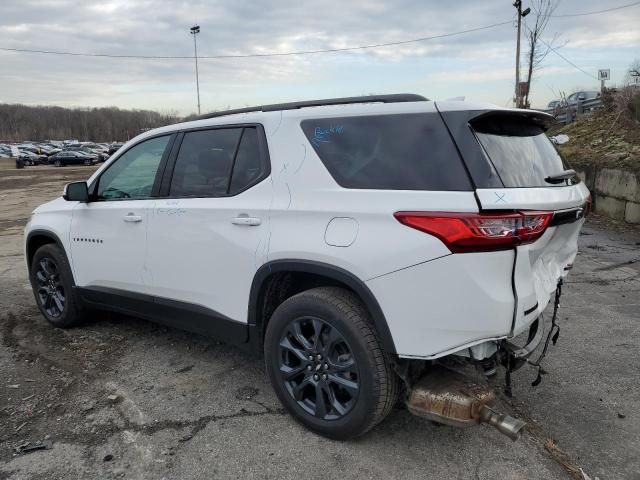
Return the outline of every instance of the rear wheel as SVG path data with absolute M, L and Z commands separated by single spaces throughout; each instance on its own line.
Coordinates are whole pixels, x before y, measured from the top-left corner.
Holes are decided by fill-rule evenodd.
M 44 317 L 54 326 L 64 328 L 73 326 L 80 321 L 82 312 L 80 304 L 73 291 L 73 279 L 71 270 L 65 255 L 59 247 L 53 244 L 48 244 L 39 248 L 34 255 L 30 270 L 30 280 L 37 304 Z
M 363 434 L 385 418 L 397 400 L 399 380 L 392 370 L 388 359 L 382 349 L 376 332 L 370 323 L 368 313 L 358 298 L 347 290 L 335 287 L 320 287 L 298 294 L 283 302 L 275 311 L 268 325 L 265 337 L 265 361 L 270 380 L 281 402 L 296 419 L 309 428 L 327 437 L 338 439 L 349 439 Z

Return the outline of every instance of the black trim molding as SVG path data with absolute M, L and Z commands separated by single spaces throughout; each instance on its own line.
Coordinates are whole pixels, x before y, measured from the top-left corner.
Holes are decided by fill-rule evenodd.
M 222 341 L 237 344 L 247 343 L 249 329 L 247 324 L 233 320 L 219 313 L 199 305 L 138 293 L 103 287 L 76 287 L 76 291 L 84 303 L 89 306 L 134 316 L 173 327 L 216 338 Z

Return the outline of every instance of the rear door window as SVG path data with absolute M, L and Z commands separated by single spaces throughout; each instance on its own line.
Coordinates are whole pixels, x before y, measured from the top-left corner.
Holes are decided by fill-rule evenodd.
M 256 184 L 267 176 L 269 172 L 268 159 L 261 149 L 259 128 L 250 126 L 194 131 L 185 133 L 176 161 L 169 192 L 169 196 L 211 197 L 237 194 Z
M 197 197 L 220 196 L 227 193 L 233 160 L 235 156 L 242 131 L 242 128 L 227 128 L 186 132 L 176 160 L 169 192 L 169 196 L 193 196 Z
M 470 181 L 455 147 L 443 123 L 438 114 L 423 113 L 415 114 L 384 115 L 312 119 L 304 120 L 300 126 L 316 153 L 338 184 L 345 188 L 364 189 L 464 191 L 472 190 Z
M 563 186 L 568 183 L 553 184 L 546 182 L 544 178 L 561 173 L 568 168 L 563 160 L 545 133 L 542 127 L 526 119 L 506 116 L 488 116 L 472 122 L 472 128 L 486 155 L 495 168 L 505 188 Z
M 229 193 L 233 195 L 245 190 L 256 183 L 263 178 L 268 169 L 267 161 L 261 153 L 259 134 L 257 128 L 244 128 L 233 167 L 231 182 L 229 189 Z

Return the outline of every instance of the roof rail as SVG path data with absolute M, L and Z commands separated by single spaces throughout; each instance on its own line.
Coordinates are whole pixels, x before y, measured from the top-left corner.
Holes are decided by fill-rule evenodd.
M 242 113 L 257 112 L 266 112 L 298 109 L 308 107 L 332 105 L 341 105 L 363 103 L 396 103 L 407 102 L 428 101 L 429 99 L 417 94 L 390 94 L 386 95 L 376 95 L 315 100 L 266 105 L 215 112 L 199 116 L 198 119 L 207 119 L 224 116 Z

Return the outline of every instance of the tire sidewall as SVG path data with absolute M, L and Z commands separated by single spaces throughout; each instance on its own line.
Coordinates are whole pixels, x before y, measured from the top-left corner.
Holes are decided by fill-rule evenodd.
M 48 244 L 41 247 L 36 251 L 32 260 L 29 275 L 30 280 L 37 306 L 44 317 L 48 321 L 54 326 L 64 328 L 72 325 L 77 319 L 77 315 L 75 309 L 74 283 L 71 271 L 65 255 L 56 245 Z M 37 290 L 37 281 L 36 276 L 39 262 L 45 257 L 51 259 L 57 265 L 64 291 L 65 299 L 64 309 L 61 316 L 55 318 L 48 315 L 41 302 Z
M 309 428 L 323 435 L 338 439 L 350 438 L 359 434 L 368 423 L 375 410 L 378 398 L 376 392 L 375 364 L 357 330 L 334 305 L 314 296 L 299 294 L 287 300 L 277 308 L 268 324 L 265 340 L 265 362 L 268 374 L 277 396 L 288 411 L 299 421 Z M 359 391 L 356 403 L 346 415 L 337 420 L 322 420 L 311 415 L 301 408 L 285 388 L 279 372 L 279 343 L 286 328 L 292 320 L 307 316 L 316 316 L 338 330 L 345 339 L 355 358 L 358 368 Z

